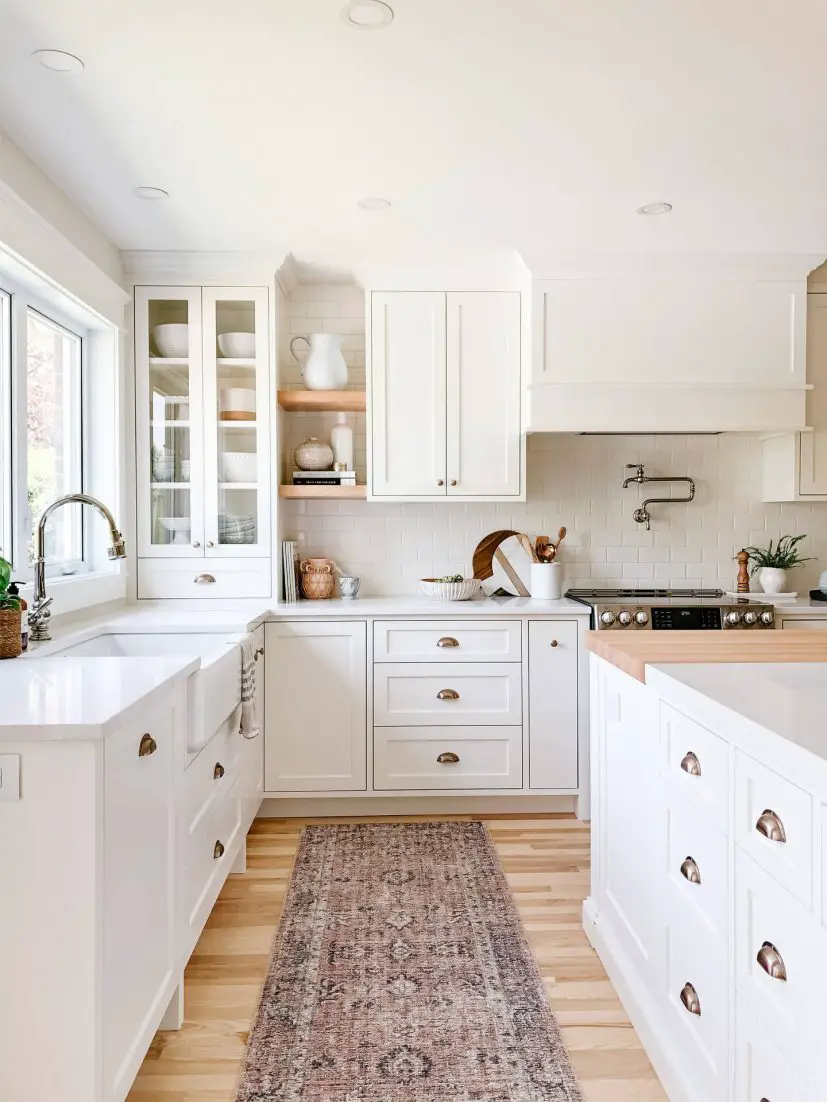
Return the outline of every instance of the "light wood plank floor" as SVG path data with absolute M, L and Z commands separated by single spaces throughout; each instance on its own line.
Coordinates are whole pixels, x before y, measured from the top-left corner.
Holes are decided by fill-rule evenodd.
M 601 965 L 581 929 L 580 908 L 588 891 L 589 828 L 571 817 L 549 815 L 526 819 L 510 817 L 483 818 L 489 825 L 547 987 L 549 999 L 562 1029 L 589 1102 L 666 1102 L 665 1095 Z M 249 836 L 247 873 L 229 877 L 186 971 L 186 1021 L 180 1032 L 158 1033 L 126 1102 L 234 1102 L 239 1067 L 260 992 L 302 827 L 308 822 L 353 821 L 257 819 Z

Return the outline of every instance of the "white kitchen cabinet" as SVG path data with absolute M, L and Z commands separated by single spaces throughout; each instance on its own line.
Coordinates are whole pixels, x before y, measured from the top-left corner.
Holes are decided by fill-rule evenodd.
M 827 630 L 827 616 L 820 618 L 808 618 L 792 617 L 784 618 L 781 616 L 779 625 L 782 630 Z
M 319 623 L 286 622 L 266 624 L 265 637 L 266 662 L 265 787 L 268 792 L 365 791 L 367 784 L 367 625 L 365 621 L 342 621 Z
M 431 292 L 391 291 L 371 293 L 371 356 L 370 385 L 371 497 L 379 499 L 519 498 L 522 488 L 522 446 L 520 417 L 521 321 L 519 292 Z
M 576 621 L 531 621 L 529 625 L 528 659 L 529 667 L 528 693 L 529 701 L 529 784 L 532 789 L 576 789 L 578 784 L 578 629 Z
M 268 291 L 264 288 L 136 287 L 135 292 L 135 342 L 139 597 L 219 597 L 218 587 L 193 589 L 189 575 L 169 590 L 169 573 L 159 587 L 152 564 L 185 560 L 196 565 L 213 565 L 220 574 L 239 562 L 256 577 L 255 593 L 226 593 L 233 596 L 270 596 L 270 569 L 256 573 L 256 565 L 269 566 L 271 539 L 270 480 L 270 412 Z M 253 334 L 251 355 L 225 356 L 218 342 L 227 334 Z M 165 331 L 158 326 L 178 326 L 180 348 L 158 345 Z

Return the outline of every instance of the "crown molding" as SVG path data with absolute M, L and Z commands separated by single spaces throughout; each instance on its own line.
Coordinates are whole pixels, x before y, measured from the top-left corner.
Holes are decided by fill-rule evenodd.
M 705 279 L 768 282 L 806 280 L 809 274 L 825 262 L 823 254 L 746 254 L 684 253 L 660 254 L 632 253 L 606 253 L 559 254 L 527 251 L 520 255 L 536 281 L 584 279 L 663 278 L 692 280 Z
M 170 251 L 124 251 L 122 257 L 126 281 L 131 287 L 142 283 L 178 285 L 193 284 L 198 285 L 221 284 L 244 285 L 248 284 L 269 285 L 274 282 L 275 274 L 284 260 L 283 252 L 226 251 L 222 252 Z

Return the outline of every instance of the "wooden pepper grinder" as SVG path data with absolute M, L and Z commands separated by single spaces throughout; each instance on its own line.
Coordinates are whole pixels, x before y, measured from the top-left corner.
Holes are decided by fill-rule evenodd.
M 747 594 L 750 592 L 750 583 L 748 567 L 749 559 L 749 553 L 742 549 L 736 556 L 739 567 L 737 582 L 737 592 Z

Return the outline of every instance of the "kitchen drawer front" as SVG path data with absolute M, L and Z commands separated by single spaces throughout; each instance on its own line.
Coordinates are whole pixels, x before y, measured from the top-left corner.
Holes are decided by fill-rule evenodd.
M 522 787 L 522 727 L 471 726 L 453 727 L 426 726 L 422 727 L 387 727 L 374 729 L 374 789 L 383 790 L 518 789 Z
M 672 897 L 678 907 L 695 917 L 709 933 L 726 945 L 727 937 L 729 875 L 729 847 L 726 835 L 708 822 L 707 818 L 690 803 L 675 793 L 671 795 L 666 809 L 667 867 Z
M 483 725 L 511 726 L 522 723 L 522 704 L 521 665 L 515 663 L 487 664 L 387 664 L 374 666 L 374 723 L 378 726 L 454 726 Z
M 727 829 L 729 797 L 729 746 L 724 740 L 669 706 L 661 704 L 661 729 L 666 745 L 666 775 L 671 782 L 688 800 L 707 814 L 721 829 Z
M 824 1013 L 824 992 L 827 988 L 827 934 L 811 914 L 748 856 L 736 848 L 735 883 L 735 941 L 736 991 L 752 1011 L 771 1039 L 807 1078 L 808 1070 L 821 1063 L 827 1039 L 827 1017 Z M 759 961 L 759 953 L 769 967 L 784 968 L 780 976 L 771 976 Z
M 138 599 L 193 598 L 257 598 L 271 596 L 271 559 L 222 559 L 198 560 L 176 559 L 139 559 L 138 564 Z
M 188 925 L 195 933 L 196 940 L 228 872 L 228 866 L 231 859 L 229 851 L 235 842 L 240 828 L 240 808 L 235 789 L 231 788 L 226 792 L 225 797 L 218 801 L 202 819 L 197 828 L 185 841 L 185 914 Z
M 757 1022 L 742 1000 L 738 998 L 736 1005 L 735 1091 L 734 1102 L 816 1102 L 816 1096 L 804 1082 L 792 1065 Z
M 240 738 L 238 732 L 240 713 L 240 706 L 223 724 L 198 755 L 189 765 L 184 774 L 184 798 L 185 818 L 188 835 L 197 829 L 200 822 L 212 804 L 223 798 L 235 782 L 239 770 Z
M 519 662 L 521 658 L 521 622 L 515 621 L 461 623 L 446 620 L 442 621 L 376 621 L 374 625 L 374 662 L 423 662 L 434 663 L 487 662 Z
M 740 751 L 736 751 L 735 762 L 736 787 L 735 798 L 735 842 L 780 884 L 786 888 L 809 909 L 813 903 L 813 799 L 808 793 Z
M 672 908 L 668 930 L 667 980 L 667 1015 L 670 1021 L 669 1027 L 686 1059 L 686 1068 L 691 1069 L 693 1090 L 686 1095 L 708 1102 L 728 1102 L 728 1044 L 729 998 L 726 941 L 718 942 L 707 936 L 698 936 L 698 925 L 691 921 L 682 921 L 680 913 Z M 682 993 L 690 1006 L 692 998 L 697 998 L 701 1014 L 691 1013 L 682 1000 Z

